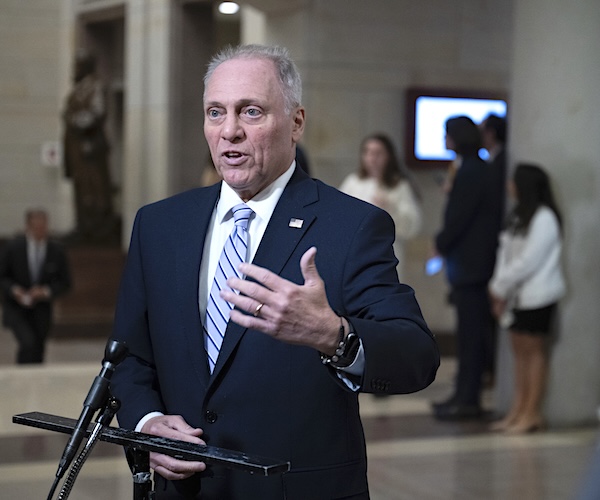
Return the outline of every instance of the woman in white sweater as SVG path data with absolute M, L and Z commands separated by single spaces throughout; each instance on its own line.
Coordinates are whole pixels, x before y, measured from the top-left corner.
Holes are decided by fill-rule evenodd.
M 391 216 L 394 221 L 396 229 L 396 237 L 394 249 L 399 262 L 398 267 L 398 273 L 401 281 L 404 258 L 404 242 L 417 234 L 421 227 L 422 219 L 418 191 L 408 171 L 403 168 L 397 157 L 392 141 L 386 136 L 382 134 L 374 134 L 367 137 L 362 141 L 360 153 L 360 165 L 358 171 L 349 175 L 340 186 L 341 191 L 386 210 Z
M 509 184 L 509 193 L 516 203 L 510 215 L 507 227 L 501 235 L 495 271 L 489 286 L 493 311 L 500 320 L 500 324 L 509 328 L 515 363 L 515 391 L 511 408 L 505 417 L 492 425 L 492 429 L 515 433 L 532 432 L 542 427 L 544 423 L 541 408 L 547 376 L 548 360 L 548 340 L 551 322 L 557 303 L 565 294 L 565 282 L 561 267 L 562 238 L 560 213 L 555 203 L 547 174 L 538 165 L 520 164 L 516 169 L 512 180 Z

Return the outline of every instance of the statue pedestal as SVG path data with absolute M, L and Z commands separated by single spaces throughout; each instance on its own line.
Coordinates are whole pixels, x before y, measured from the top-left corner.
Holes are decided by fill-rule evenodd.
M 70 291 L 56 301 L 55 316 L 55 323 L 52 333 L 53 337 L 83 337 L 98 336 L 107 337 L 111 331 L 118 289 L 126 255 L 120 247 L 105 247 L 77 246 L 67 248 L 72 278 L 72 287 Z

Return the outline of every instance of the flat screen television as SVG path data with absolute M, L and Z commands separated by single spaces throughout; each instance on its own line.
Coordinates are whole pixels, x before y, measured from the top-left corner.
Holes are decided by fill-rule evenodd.
M 430 89 L 425 88 L 412 88 L 407 90 L 406 115 L 406 135 L 405 148 L 407 165 L 413 167 L 425 166 L 434 167 L 445 167 L 455 157 L 455 153 L 445 148 L 445 123 L 449 117 L 464 115 L 470 117 L 477 125 L 491 113 L 503 117 L 507 115 L 508 104 L 505 96 L 500 93 L 480 91 Z M 484 158 L 486 151 L 480 152 Z

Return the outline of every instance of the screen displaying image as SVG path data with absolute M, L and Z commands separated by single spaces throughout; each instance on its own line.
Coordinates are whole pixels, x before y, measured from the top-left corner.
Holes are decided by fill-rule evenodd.
M 450 97 L 421 95 L 415 99 L 415 116 L 414 157 L 418 160 L 446 161 L 454 159 L 455 153 L 445 148 L 445 123 L 449 117 L 462 115 L 470 117 L 477 125 L 491 113 L 504 117 L 507 112 L 507 102 L 500 99 L 490 99 Z

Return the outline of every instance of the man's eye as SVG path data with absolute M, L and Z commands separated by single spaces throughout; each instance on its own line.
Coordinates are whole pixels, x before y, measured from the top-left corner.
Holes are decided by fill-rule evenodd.
M 211 118 L 215 118 L 219 116 L 220 114 L 218 110 L 214 109 L 210 109 L 208 112 L 208 116 Z
M 260 110 L 259 110 L 255 108 L 249 108 L 245 111 L 248 116 L 255 117 L 260 116 Z

